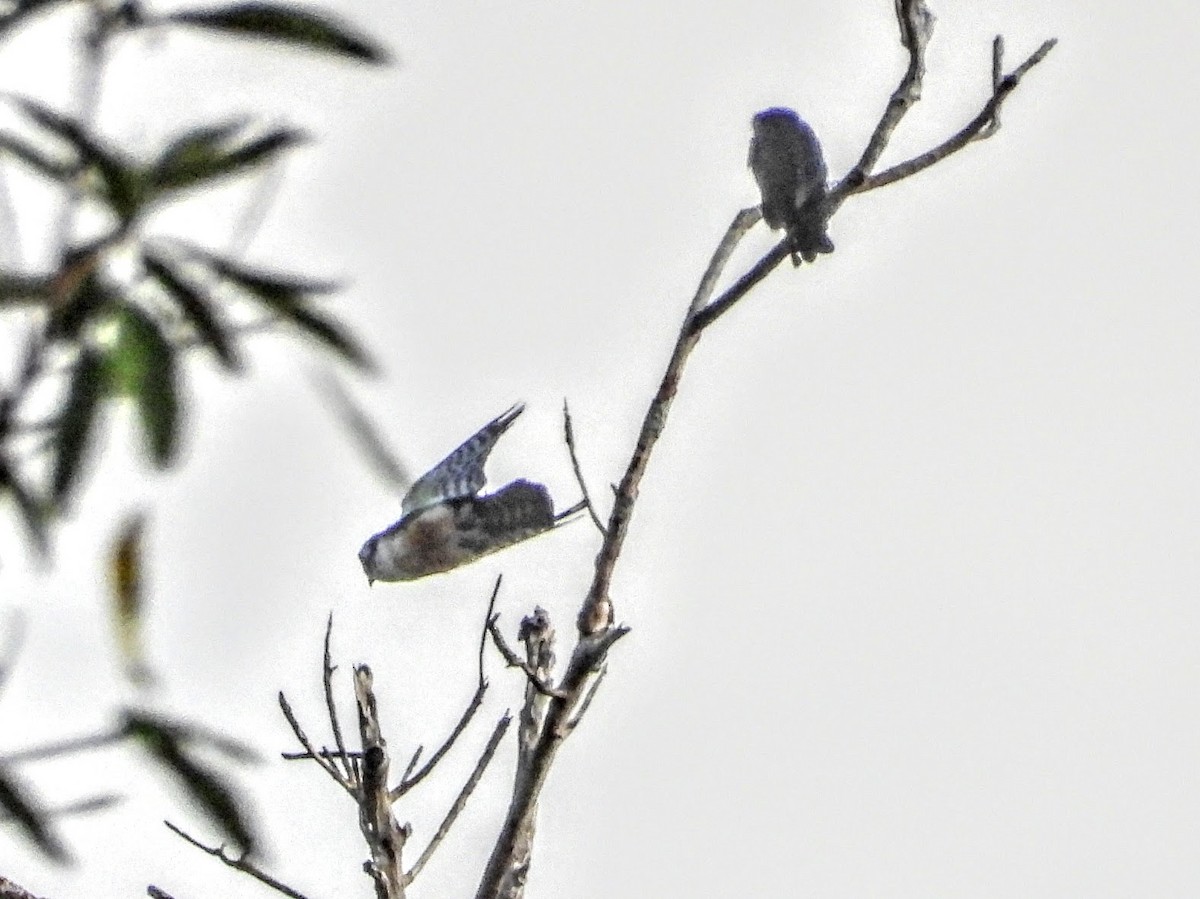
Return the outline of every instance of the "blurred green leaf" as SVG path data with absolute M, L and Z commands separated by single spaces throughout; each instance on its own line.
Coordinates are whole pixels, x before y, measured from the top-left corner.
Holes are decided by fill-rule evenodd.
M 188 132 L 172 141 L 149 168 L 148 178 L 153 189 L 159 194 L 186 189 L 207 181 L 231 175 L 268 161 L 278 154 L 308 141 L 310 135 L 299 129 L 280 127 L 252 139 L 234 137 L 244 126 L 244 121 L 200 128 Z
M 93 167 L 101 179 L 97 194 L 107 201 L 123 224 L 132 221 L 148 199 L 149 185 L 146 174 L 135 164 L 103 146 L 102 142 L 85 127 L 73 119 L 36 100 L 11 94 L 10 99 L 31 120 L 72 147 L 84 165 Z
M 50 296 L 51 288 L 51 281 L 47 277 L 0 271 L 0 307 L 29 303 L 44 302 Z
M 186 251 L 209 266 L 217 276 L 263 304 L 354 364 L 366 370 L 372 370 L 376 367 L 366 350 L 338 323 L 330 317 L 313 309 L 307 302 L 309 296 L 332 292 L 340 287 L 336 282 L 305 279 L 257 270 L 191 245 L 186 245 Z
M 158 761 L 172 773 L 188 795 L 217 826 L 244 852 L 252 851 L 256 842 L 249 820 L 242 810 L 234 793 L 218 775 L 186 752 L 182 736 L 186 731 L 178 726 L 154 717 L 126 710 L 125 732 L 135 739 Z
M 52 153 L 48 153 L 19 137 L 9 134 L 0 134 L 0 150 L 8 153 L 54 181 L 67 184 L 76 174 L 79 167 L 78 161 L 73 162 L 56 159 Z
M 160 468 L 169 466 L 174 459 L 178 441 L 179 402 L 175 350 L 163 334 L 158 324 L 147 312 L 132 304 L 126 303 L 121 307 L 117 340 L 108 357 L 109 383 L 116 391 L 132 397 L 136 402 L 152 460 Z
M 16 0 L 7 12 L 0 16 L 0 39 L 23 22 L 25 18 L 39 11 L 51 8 L 69 0 Z
M 295 305 L 289 310 L 279 310 L 285 317 L 301 329 L 342 356 L 348 361 L 366 371 L 373 371 L 376 367 L 375 362 L 357 340 L 353 337 L 335 320 L 310 308 Z
M 143 262 L 147 270 L 161 285 L 168 294 L 180 307 L 202 342 L 211 348 L 217 355 L 226 369 L 236 372 L 241 370 L 242 364 L 233 342 L 206 297 L 190 285 L 181 274 L 174 269 L 169 261 L 148 248 L 143 248 L 142 254 Z
M 375 64 L 389 62 L 389 54 L 381 46 L 355 30 L 350 25 L 328 13 L 320 13 L 294 6 L 261 2 L 247 2 L 211 9 L 178 11 L 165 17 L 166 21 L 242 36 L 292 44 L 300 48 L 332 53 Z
M 77 482 L 93 428 L 96 410 L 105 392 L 104 359 L 96 349 L 84 348 L 80 353 L 73 370 L 65 406 L 59 419 L 55 442 L 55 460 L 53 476 L 53 496 L 56 503 L 61 506 L 68 501 Z
M 61 863 L 69 860 L 69 856 L 63 844 L 50 828 L 50 823 L 48 819 L 29 796 L 23 784 L 19 783 L 10 770 L 0 767 L 0 806 L 11 820 L 15 821 L 25 835 L 37 845 L 40 850 L 52 859 Z
M 299 305 L 310 296 L 328 294 L 341 288 L 338 282 L 300 278 L 295 276 L 264 272 L 188 244 L 185 251 L 204 261 L 217 275 L 271 308 L 281 312 L 288 307 Z
M 49 552 L 48 511 L 45 503 L 33 493 L 10 463 L 0 457 L 0 492 L 7 491 L 11 494 L 35 549 L 39 555 L 45 557 Z

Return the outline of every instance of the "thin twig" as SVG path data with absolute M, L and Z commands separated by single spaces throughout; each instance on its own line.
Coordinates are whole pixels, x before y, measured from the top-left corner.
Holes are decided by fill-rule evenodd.
M 427 763 L 409 777 L 407 774 L 396 787 L 389 792 L 393 801 L 400 798 L 422 781 L 437 765 L 468 726 L 481 705 L 487 688 L 486 683 L 481 683 L 477 688 L 469 704 L 449 736 L 443 743 L 430 757 Z
M 430 773 L 453 746 L 459 737 L 465 730 L 482 704 L 488 685 L 484 675 L 484 654 L 488 632 L 488 624 L 492 619 L 494 608 L 502 580 L 502 575 L 498 575 L 491 594 L 483 627 L 481 631 L 478 658 L 478 678 L 476 691 L 467 707 L 449 736 L 433 754 L 421 769 L 413 773 L 423 747 L 419 746 L 411 759 L 399 784 L 389 792 L 393 801 L 406 794 Z
M 512 720 L 511 715 L 506 712 L 499 720 L 486 746 L 471 775 L 460 791 L 453 804 L 432 838 L 414 865 L 405 876 L 407 883 L 411 883 L 429 860 L 451 828 L 478 784 L 483 774 L 490 763 Z
M 347 781 L 352 785 L 356 783 L 356 772 L 348 759 L 334 699 L 332 687 L 332 677 L 334 669 L 331 659 L 332 610 L 327 618 L 327 628 L 325 633 L 323 655 L 323 684 L 325 699 L 336 747 L 340 755 L 340 759 Z
M 583 476 L 577 453 L 572 422 L 567 401 L 564 397 L 563 409 L 564 429 L 564 436 L 575 476 L 583 497 L 582 501 L 593 523 L 602 536 L 606 536 L 606 530 L 595 509 Z
M 588 689 L 579 703 L 577 708 L 565 724 L 568 732 L 574 730 L 587 712 L 591 704 L 608 672 L 608 666 L 605 662 L 592 680 Z
M 908 111 L 921 98 L 925 66 L 925 51 L 933 30 L 934 18 L 922 0 L 896 0 L 895 10 L 900 32 L 900 41 L 909 54 L 908 67 L 894 91 L 859 160 L 846 176 L 830 193 L 829 208 L 834 211 L 846 196 L 870 174 L 885 150 L 894 132 Z
M 308 899 L 305 895 L 266 873 L 244 857 L 234 858 L 227 854 L 223 846 L 215 847 L 208 847 L 169 821 L 164 820 L 165 826 L 177 835 L 203 852 L 216 858 L 229 867 L 247 874 L 267 886 L 292 899 Z
M 358 794 L 355 785 L 351 784 L 342 774 L 340 770 L 326 754 L 317 753 L 300 725 L 283 692 L 281 690 L 278 695 L 279 704 L 284 715 L 297 739 L 305 749 L 308 755 L 334 780 L 351 795 L 357 798 Z
M 509 667 L 514 667 L 520 669 L 537 692 L 543 695 L 562 699 L 566 699 L 566 694 L 556 689 L 549 683 L 542 678 L 530 663 L 520 657 L 511 647 L 498 628 L 499 615 L 495 615 L 489 623 L 489 629 L 495 645 Z
M 284 752 L 280 753 L 280 757 L 284 760 L 295 761 L 299 760 L 304 761 L 313 759 L 313 754 L 307 751 L 301 752 Z M 331 760 L 342 758 L 343 752 L 337 749 L 332 749 L 322 748 L 316 753 L 323 758 Z M 353 761 L 361 758 L 362 753 L 354 750 L 346 750 L 344 754 L 346 758 Z

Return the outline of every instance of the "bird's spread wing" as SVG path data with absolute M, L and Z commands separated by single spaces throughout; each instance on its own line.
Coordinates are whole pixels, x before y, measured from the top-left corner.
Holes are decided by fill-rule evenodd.
M 517 403 L 486 425 L 415 482 L 403 499 L 402 508 L 403 515 L 425 508 L 448 499 L 476 496 L 486 483 L 484 468 L 487 457 L 498 439 L 524 410 L 524 403 Z
M 543 485 L 524 480 L 516 480 L 491 495 L 481 497 L 457 509 L 455 542 L 476 558 L 522 541 L 552 528 L 555 522 L 553 503 L 547 490 Z

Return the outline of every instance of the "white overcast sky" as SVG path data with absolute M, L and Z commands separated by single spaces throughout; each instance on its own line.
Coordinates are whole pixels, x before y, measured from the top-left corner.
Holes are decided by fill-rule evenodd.
M 1004 32 L 1012 65 L 1051 35 L 1062 43 L 1006 104 L 1001 131 L 920 177 L 848 202 L 830 227 L 838 251 L 809 268 L 782 267 L 699 345 L 645 484 L 613 591 L 619 619 L 633 627 L 587 720 L 563 750 L 544 795 L 528 896 L 1114 897 L 1200 895 L 1200 607 L 1200 404 L 1195 148 L 1197 5 L 941 1 L 923 102 L 907 118 L 884 162 L 929 148 L 972 117 L 987 95 L 991 36 Z M 123 45 L 104 88 L 101 123 L 128 146 L 152 148 L 164 131 L 214 115 L 260 111 L 313 128 L 323 140 L 290 159 L 278 201 L 245 258 L 350 282 L 335 305 L 383 361 L 383 377 L 351 383 L 411 466 L 429 465 L 517 398 L 529 407 L 491 459 L 493 485 L 521 476 L 546 482 L 562 506 L 576 499 L 558 415 L 571 399 L 585 468 L 600 497 L 619 476 L 693 287 L 731 216 L 758 200 L 745 161 L 751 114 L 767 105 L 792 105 L 816 128 L 835 177 L 856 159 L 904 65 L 890 2 L 400 3 L 339 0 L 335 8 L 390 44 L 400 64 L 380 71 L 187 35 Z M 267 866 L 312 898 L 370 894 L 352 805 L 317 769 L 273 760 L 291 742 L 274 697 L 283 688 L 314 736 L 321 734 L 319 649 L 326 614 L 334 610 L 336 660 L 372 663 L 387 734 L 398 757 L 445 734 L 473 690 L 476 643 L 493 577 L 506 574 L 499 607 L 509 631 L 537 603 L 555 618 L 564 655 L 598 540 L 585 522 L 422 584 L 366 586 L 355 552 L 399 510 L 323 408 L 308 378 L 318 358 L 274 337 L 258 341 L 249 378 L 232 383 L 197 356 L 184 463 L 166 478 L 128 461 L 132 444 L 119 415 L 76 517 L 59 532 L 57 569 L 41 575 L 21 560 L 6 520 L 2 604 L 26 617 L 27 645 L 0 703 L 0 748 L 100 729 L 132 694 L 120 677 L 105 605 L 103 550 L 127 510 L 151 509 L 148 647 L 160 684 L 143 702 L 249 738 L 270 761 L 238 773 L 270 836 Z M 0 870 L 46 897 L 142 895 L 150 882 L 181 898 L 268 893 L 182 843 L 157 823 L 165 816 L 214 841 L 204 822 L 137 778 L 122 752 L 21 769 L 55 802 L 120 788 L 130 797 L 119 809 L 61 823 L 81 864 L 56 870 L 0 832 Z M 506 803 L 513 750 L 508 745 L 414 895 L 470 896 Z M 55 99 L 69 57 L 54 55 L 51 22 L 0 50 L 2 84 Z M 432 832 L 490 729 L 481 719 L 432 786 L 400 809 L 415 825 L 410 860 Z M 245 191 L 226 189 L 162 226 L 218 243 L 244 207 Z M 523 683 L 491 654 L 488 716 L 518 704 Z M 773 243 L 760 225 L 733 262 L 737 274 Z M 31 219 L 21 243 L 32 258 L 39 231 Z

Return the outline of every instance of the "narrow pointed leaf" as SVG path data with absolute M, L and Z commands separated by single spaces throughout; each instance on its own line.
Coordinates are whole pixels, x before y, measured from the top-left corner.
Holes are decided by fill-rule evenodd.
M 147 270 L 160 284 L 181 309 L 203 343 L 214 351 L 226 369 L 236 372 L 241 370 L 242 364 L 233 342 L 206 297 L 188 283 L 182 275 L 175 270 L 167 260 L 148 249 L 143 249 L 143 262 Z
M 190 245 L 186 250 L 210 267 L 215 274 L 255 299 L 364 370 L 374 370 L 375 364 L 363 347 L 339 324 L 331 318 L 313 309 L 305 302 L 310 295 L 332 292 L 340 286 L 335 282 L 300 279 L 294 276 L 263 272 Z
M 326 294 L 340 289 L 340 283 L 326 280 L 304 279 L 291 275 L 263 272 L 189 244 L 186 251 L 203 261 L 219 276 L 274 310 L 283 312 L 286 308 L 300 304 L 309 296 Z
M 18 782 L 13 773 L 8 769 L 0 767 L 0 807 L 5 813 L 6 817 L 16 823 L 23 833 L 44 853 L 52 859 L 61 863 L 69 860 L 69 856 L 63 844 L 51 828 L 49 820 L 29 795 L 24 785 Z
M 126 712 L 126 732 L 133 737 L 162 765 L 173 774 L 186 793 L 215 824 L 244 852 L 252 850 L 256 842 L 251 826 L 234 793 L 217 774 L 187 752 L 177 729 L 167 723 L 133 712 Z
M 158 195 L 186 189 L 208 181 L 233 175 L 269 161 L 282 152 L 309 141 L 311 136 L 299 129 L 280 127 L 253 138 L 233 141 L 234 126 L 215 126 L 191 132 L 173 142 L 150 168 L 149 179 Z
M 373 371 L 377 368 L 375 362 L 357 340 L 353 337 L 335 320 L 310 308 L 295 305 L 289 310 L 279 310 L 284 316 L 302 330 L 353 364 L 366 371 Z
M 139 670 L 144 666 L 141 642 L 141 622 L 144 605 L 142 537 L 145 519 L 139 514 L 125 522 L 109 556 L 109 578 L 113 610 L 119 646 L 130 670 Z
M 118 340 L 110 358 L 114 374 L 113 381 L 121 391 L 132 396 L 137 405 L 152 460 L 159 467 L 166 467 L 173 462 L 177 448 L 179 404 L 175 350 L 163 334 L 157 322 L 137 306 L 128 303 L 122 308 Z
M 6 13 L 0 16 L 0 38 L 6 36 L 8 32 L 16 28 L 29 16 L 39 11 L 47 9 L 61 3 L 68 2 L 68 0 L 17 0 L 13 7 Z
M 370 63 L 381 64 L 390 60 L 387 51 L 339 19 L 327 13 L 320 13 L 294 6 L 261 2 L 246 2 L 212 9 L 180 11 L 166 17 L 166 21 L 242 36 L 286 43 L 301 48 L 331 53 Z
M 245 116 L 228 122 L 191 129 L 175 137 L 161 152 L 153 167 L 160 177 L 169 181 L 172 173 L 189 170 L 198 163 L 203 163 L 217 153 L 220 148 L 238 132 L 245 128 L 249 121 Z
M 10 493 L 22 519 L 30 539 L 39 556 L 46 557 L 49 552 L 48 512 L 46 505 L 40 498 L 36 497 L 11 464 L 0 458 L 0 492 L 6 491 Z
M 12 96 L 12 101 L 31 119 L 43 128 L 71 146 L 85 164 L 93 166 L 101 178 L 99 194 L 106 199 L 122 222 L 129 222 L 137 215 L 147 198 L 147 178 L 140 168 L 104 147 L 101 141 L 74 119 L 28 97 Z
M 72 162 L 55 158 L 54 154 L 46 152 L 21 138 L 10 134 L 0 134 L 0 151 L 7 153 L 54 181 L 61 183 L 69 182 L 75 175 L 79 169 L 78 161 Z
M 105 392 L 104 360 L 99 352 L 91 348 L 86 348 L 81 351 L 74 367 L 65 406 L 58 421 L 58 428 L 55 438 L 55 460 L 53 476 L 53 495 L 57 504 L 62 505 L 68 501 L 78 481 L 93 431 L 97 408 Z

